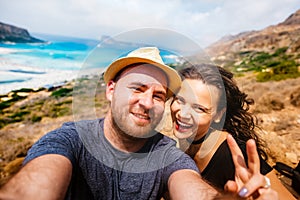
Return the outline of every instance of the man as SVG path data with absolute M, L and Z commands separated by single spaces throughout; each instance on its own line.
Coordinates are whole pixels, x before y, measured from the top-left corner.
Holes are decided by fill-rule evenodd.
M 168 191 L 172 199 L 212 199 L 217 192 L 201 179 L 193 160 L 176 148 L 174 141 L 153 130 L 162 118 L 166 99 L 179 89 L 181 82 L 177 72 L 163 63 L 157 48 L 151 47 L 145 47 L 134 51 L 112 63 L 107 69 L 104 75 L 104 79 L 106 83 L 106 96 L 111 106 L 106 117 L 102 119 L 66 123 L 62 127 L 47 134 L 43 137 L 30 149 L 20 172 L 5 185 L 0 192 L 0 199 L 159 199 Z

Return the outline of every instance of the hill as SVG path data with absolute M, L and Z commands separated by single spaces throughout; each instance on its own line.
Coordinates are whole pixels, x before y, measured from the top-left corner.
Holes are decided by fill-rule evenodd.
M 0 22 L 0 43 L 3 42 L 22 43 L 36 43 L 45 42 L 41 40 L 31 36 L 27 30 L 19 27 L 14 26 Z
M 244 32 L 234 35 L 225 36 L 215 43 L 209 46 L 206 50 L 215 60 L 222 59 L 220 56 L 227 56 L 231 54 L 240 52 L 257 51 L 264 51 L 270 53 L 274 53 L 278 48 L 288 47 L 288 53 L 294 54 L 299 53 L 300 43 L 300 9 L 287 18 L 285 21 L 276 25 L 272 25 L 262 30 L 254 31 L 250 31 Z
M 215 43 L 206 48 L 205 50 L 211 58 L 212 61 L 228 69 L 237 73 L 251 71 L 257 72 L 257 80 L 259 81 L 280 80 L 288 78 L 295 78 L 300 76 L 299 70 L 300 56 L 300 9 L 287 18 L 286 20 L 276 25 L 272 25 L 262 30 L 245 32 L 235 35 L 225 36 Z

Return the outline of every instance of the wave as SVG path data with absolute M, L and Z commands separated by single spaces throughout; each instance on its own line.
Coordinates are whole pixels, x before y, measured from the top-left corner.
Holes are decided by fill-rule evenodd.
M 16 79 L 4 80 L 0 80 L 0 84 L 6 84 L 15 83 L 19 83 L 31 80 L 33 78 L 28 78 L 24 79 Z
M 18 73 L 33 74 L 44 74 L 47 72 L 36 71 L 32 71 L 20 70 L 16 70 L 12 69 L 7 71 L 12 72 Z

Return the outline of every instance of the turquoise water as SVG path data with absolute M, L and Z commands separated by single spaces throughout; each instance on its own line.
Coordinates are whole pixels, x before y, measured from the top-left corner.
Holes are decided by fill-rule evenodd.
M 40 34 L 34 36 L 45 41 L 45 43 L 27 44 L 4 43 L 0 43 L 0 46 L 6 50 L 0 49 L 0 93 L 6 93 L 15 89 L 26 88 L 43 87 L 41 86 L 57 83 L 74 79 L 80 70 L 90 68 L 98 68 L 100 73 L 112 60 L 122 55 L 126 52 L 140 45 L 119 43 L 115 41 L 112 43 L 104 44 L 97 40 L 58 36 Z M 174 62 L 173 58 L 170 53 L 161 50 L 161 54 L 165 63 L 170 63 Z M 97 55 L 92 55 L 96 48 L 97 50 Z
M 35 68 L 37 70 L 53 69 L 64 70 L 75 70 L 80 68 L 82 62 L 91 50 L 100 42 L 95 40 L 81 39 L 65 37 L 43 36 L 45 37 L 40 38 L 46 41 L 45 43 L 29 44 L 10 44 L 12 43 L 4 44 L 0 43 L 0 47 L 9 48 L 17 51 L 4 55 L 0 55 L 0 59 L 8 59 L 14 63 L 31 67 Z

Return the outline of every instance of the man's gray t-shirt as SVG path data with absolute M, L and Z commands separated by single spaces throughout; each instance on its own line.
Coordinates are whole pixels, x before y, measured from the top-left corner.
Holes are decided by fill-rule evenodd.
M 148 142 L 137 152 L 131 154 L 119 151 L 112 146 L 103 135 L 103 119 L 89 121 L 71 122 L 66 123 L 61 127 L 44 135 L 38 142 L 33 145 L 25 159 L 24 164 L 39 156 L 47 154 L 58 154 L 67 157 L 72 163 L 72 178 L 67 192 L 66 199 L 131 199 L 160 199 L 167 190 L 168 179 L 173 172 L 182 169 L 191 169 L 199 172 L 193 160 L 176 147 L 175 141 L 159 133 L 149 138 Z

